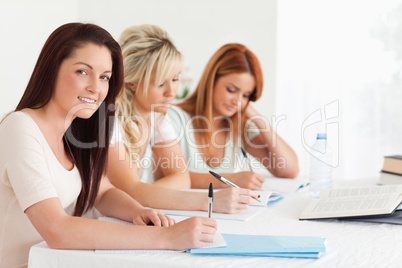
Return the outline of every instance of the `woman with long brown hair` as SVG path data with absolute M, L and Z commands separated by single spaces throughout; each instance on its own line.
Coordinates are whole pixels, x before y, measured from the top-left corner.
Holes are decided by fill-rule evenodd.
M 146 209 L 124 192 L 113 187 L 104 176 L 113 121 L 115 99 L 123 83 L 123 65 L 120 46 L 107 31 L 93 24 L 70 23 L 61 26 L 52 33 L 44 45 L 24 94 L 15 111 L 7 115 L 0 125 L 0 267 L 17 267 L 26 266 L 30 247 L 44 239 L 51 248 L 70 249 L 186 249 L 206 245 L 211 241 L 216 230 L 216 221 L 206 218 L 193 218 L 174 224 L 173 220 L 158 211 Z M 95 206 L 103 215 L 118 218 L 135 223 L 134 227 L 78 217 Z M 143 226 L 151 222 L 157 227 Z
M 169 110 L 168 114 L 175 128 L 178 132 L 178 138 L 190 172 L 192 188 L 207 188 L 211 181 L 215 187 L 228 187 L 214 178 L 208 173 L 209 169 L 232 181 L 240 187 L 256 190 L 260 190 L 265 179 L 262 175 L 251 171 L 243 171 L 239 172 L 236 163 L 244 158 L 241 148 L 253 156 L 275 176 L 293 178 L 297 176 L 298 172 L 297 158 L 294 152 L 275 132 L 267 120 L 250 105 L 250 101 L 255 101 L 260 98 L 263 88 L 263 78 L 261 68 L 257 57 L 244 45 L 232 43 L 222 46 L 212 57 L 207 64 L 196 89 L 188 99 Z

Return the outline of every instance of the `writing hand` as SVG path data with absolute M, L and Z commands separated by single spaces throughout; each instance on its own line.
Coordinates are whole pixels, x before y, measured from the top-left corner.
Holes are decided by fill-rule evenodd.
M 256 201 L 252 197 L 259 198 L 257 193 L 247 189 L 237 188 L 229 187 L 231 188 L 226 188 L 215 193 L 214 194 L 214 204 L 213 211 L 216 212 L 232 214 L 242 212 L 240 211 L 248 209 L 248 205 L 253 203 Z
M 215 220 L 211 218 L 193 217 L 179 222 L 172 226 L 166 229 L 167 240 L 170 244 L 169 248 L 177 250 L 183 250 L 193 248 L 197 248 L 206 246 L 213 242 L 214 236 L 217 229 L 217 224 Z

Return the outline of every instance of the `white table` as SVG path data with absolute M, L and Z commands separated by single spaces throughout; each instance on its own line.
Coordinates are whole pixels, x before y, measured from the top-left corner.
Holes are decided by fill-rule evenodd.
M 64 267 L 193 267 L 294 267 L 402 267 L 402 225 L 383 224 L 359 222 L 351 222 L 334 220 L 312 221 L 298 221 L 299 215 L 310 199 L 307 189 L 302 189 L 295 194 L 270 205 L 261 213 L 245 222 L 237 221 L 217 220 L 221 233 L 276 235 L 309 236 L 319 236 L 327 238 L 326 244 L 327 250 L 319 259 L 308 259 L 240 256 L 199 256 L 186 253 L 172 254 L 98 254 L 93 251 L 77 250 L 50 250 L 44 242 L 36 245 L 31 248 L 29 264 L 30 268 Z M 355 185 L 374 185 L 376 180 L 366 180 L 362 181 L 354 181 L 335 183 L 335 186 L 344 185 L 348 186 Z M 183 219 L 177 216 L 178 220 Z

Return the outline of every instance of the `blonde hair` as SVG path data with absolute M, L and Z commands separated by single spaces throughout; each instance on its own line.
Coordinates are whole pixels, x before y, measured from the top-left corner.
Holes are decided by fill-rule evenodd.
M 149 88 L 161 84 L 177 67 L 177 65 L 182 63 L 182 55 L 177 49 L 167 32 L 157 26 L 144 24 L 139 26 L 133 26 L 126 29 L 121 35 L 119 41 L 122 50 L 124 69 L 124 85 L 117 98 L 116 103 L 116 113 L 126 149 L 132 159 L 138 163 L 140 162 L 137 153 L 140 147 L 138 144 L 141 139 L 142 135 L 143 124 L 141 124 L 141 117 L 134 105 L 134 101 L 136 94 L 144 94 L 146 97 Z M 133 85 L 137 88 L 134 93 L 130 88 L 129 84 Z

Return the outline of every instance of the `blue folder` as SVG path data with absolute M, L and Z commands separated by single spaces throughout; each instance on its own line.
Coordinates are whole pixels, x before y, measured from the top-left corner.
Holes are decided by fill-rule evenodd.
M 226 247 L 212 248 L 204 248 L 192 249 L 187 251 L 194 254 L 235 255 L 260 256 L 287 257 L 318 258 L 321 252 L 325 252 L 325 238 L 317 237 L 295 236 L 278 236 L 256 235 L 221 234 L 225 240 L 227 245 Z
M 322 252 L 317 252 L 305 253 L 301 252 L 293 253 L 290 252 L 286 253 L 270 253 L 248 254 L 225 254 L 227 255 L 245 256 L 258 257 L 274 257 L 293 258 L 306 258 L 317 259 L 320 257 L 321 253 Z M 209 254 L 212 255 L 217 255 L 221 256 L 226 255 L 224 254 Z M 200 254 L 196 253 L 196 254 L 201 255 L 209 255 L 207 254 Z

